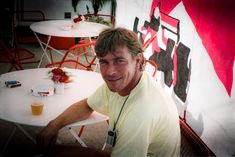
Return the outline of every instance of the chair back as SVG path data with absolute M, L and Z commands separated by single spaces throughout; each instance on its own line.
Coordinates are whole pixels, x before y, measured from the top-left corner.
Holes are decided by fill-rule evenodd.
M 154 61 L 150 60 L 145 60 L 145 71 L 149 74 L 154 77 L 156 76 L 157 69 L 158 69 L 157 65 Z
M 59 62 L 55 62 L 50 64 L 48 64 L 45 66 L 46 68 L 57 67 L 64 67 L 74 69 L 78 69 L 82 70 L 93 71 L 93 69 L 86 66 L 85 66 L 78 61 L 70 59 L 68 60 L 64 60 L 63 64 L 61 64 L 60 60 Z
M 89 43 L 85 43 L 77 44 L 69 48 L 65 53 L 62 59 L 58 62 L 54 62 L 50 64 L 47 64 L 46 67 L 64 67 L 78 69 L 93 71 L 91 66 L 95 64 L 96 57 L 94 54 L 94 48 L 95 42 L 91 42 Z

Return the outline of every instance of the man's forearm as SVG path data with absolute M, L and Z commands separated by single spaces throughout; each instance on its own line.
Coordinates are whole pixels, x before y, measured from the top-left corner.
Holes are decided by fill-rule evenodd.
M 89 117 L 90 115 L 93 111 L 87 104 L 87 99 L 84 99 L 80 101 L 74 104 L 73 104 L 68 108 L 65 111 L 52 121 L 58 128 L 61 128 L 69 124 L 73 123 L 77 121 L 83 120 Z

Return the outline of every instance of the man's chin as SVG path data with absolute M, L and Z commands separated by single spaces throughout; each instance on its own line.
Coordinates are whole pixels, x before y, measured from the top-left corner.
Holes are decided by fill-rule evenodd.
M 118 92 L 120 90 L 118 88 L 111 86 L 108 85 L 109 90 L 113 92 Z

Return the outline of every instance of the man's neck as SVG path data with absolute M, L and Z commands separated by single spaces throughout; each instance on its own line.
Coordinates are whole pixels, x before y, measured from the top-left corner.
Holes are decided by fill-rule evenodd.
M 125 86 L 125 89 L 120 92 L 117 93 L 121 96 L 126 96 L 130 94 L 131 92 L 136 86 L 139 82 L 142 76 L 143 72 L 141 71 L 142 72 L 138 72 L 138 74 L 136 74 L 135 78 L 134 76 L 130 83 L 126 88 Z M 126 89 L 128 90 L 125 90 Z

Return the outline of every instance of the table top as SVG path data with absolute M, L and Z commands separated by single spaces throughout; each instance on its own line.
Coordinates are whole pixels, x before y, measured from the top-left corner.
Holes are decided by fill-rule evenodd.
M 98 23 L 93 22 L 81 21 L 75 24 L 71 21 L 73 20 L 50 20 L 46 21 L 36 22 L 30 25 L 31 30 L 35 31 L 34 32 L 46 35 L 62 37 L 94 37 L 99 35 L 99 33 L 105 29 L 109 28 L 108 26 Z
M 95 91 L 104 81 L 99 73 L 81 70 L 73 69 L 65 69 L 69 74 L 72 80 L 65 89 L 63 94 L 55 94 L 50 96 L 40 97 L 32 95 L 31 89 L 35 86 L 40 85 L 53 85 L 53 83 L 49 77 L 48 72 L 51 68 L 39 68 L 37 69 L 31 69 L 12 72 L 1 75 L 0 98 L 0 119 L 1 119 L 20 124 L 35 126 L 46 126 L 48 122 L 56 117 L 72 104 L 82 99 L 87 97 Z M 35 116 L 31 114 L 31 103 L 36 101 L 40 101 L 44 103 L 43 113 L 39 116 Z M 4 81 L 15 80 L 19 81 L 22 85 L 19 87 L 12 88 L 8 88 L 4 85 Z M 100 113 L 94 112 L 91 117 L 95 115 Z

